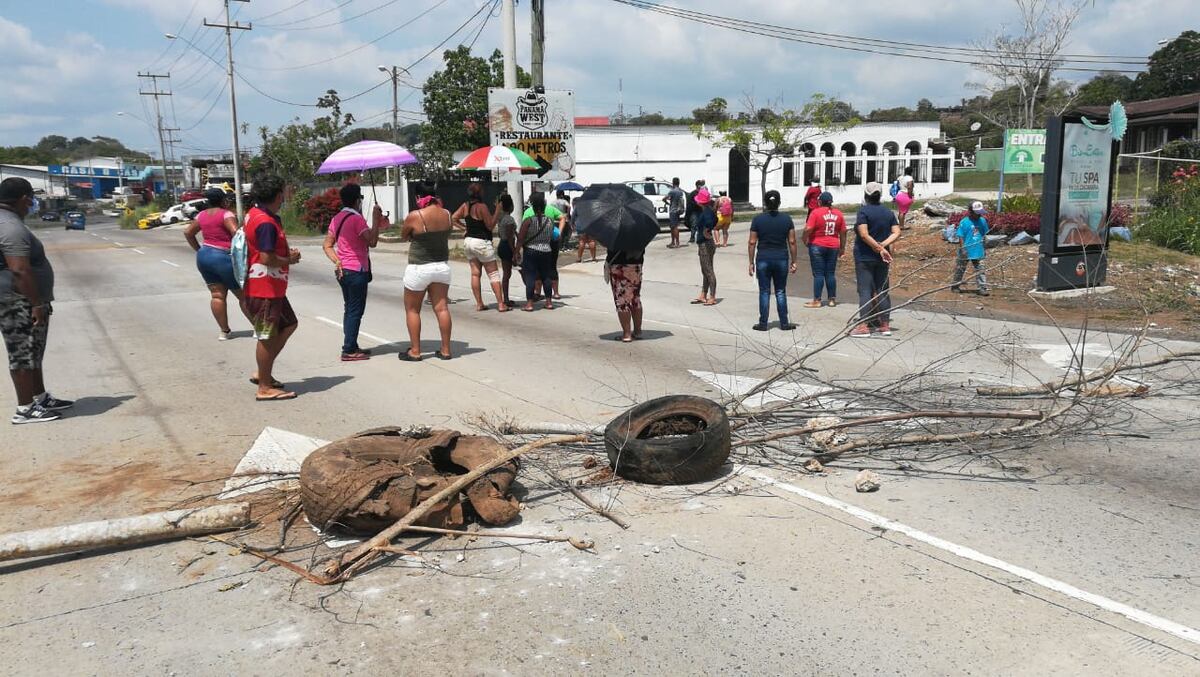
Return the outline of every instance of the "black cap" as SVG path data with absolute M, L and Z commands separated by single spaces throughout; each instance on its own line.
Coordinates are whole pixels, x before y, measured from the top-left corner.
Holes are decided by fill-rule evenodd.
M 0 182 L 0 202 L 14 202 L 23 197 L 34 195 L 33 187 L 28 180 L 20 177 L 9 177 Z

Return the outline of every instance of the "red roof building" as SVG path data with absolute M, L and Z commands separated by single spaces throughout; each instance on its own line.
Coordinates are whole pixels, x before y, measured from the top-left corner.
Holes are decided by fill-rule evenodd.
M 578 116 L 574 118 L 574 123 L 576 127 L 605 127 L 610 126 L 610 119 L 606 116 Z

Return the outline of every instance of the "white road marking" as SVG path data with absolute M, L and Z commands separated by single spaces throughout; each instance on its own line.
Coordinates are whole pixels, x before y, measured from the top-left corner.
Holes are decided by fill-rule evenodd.
M 178 268 L 181 267 L 177 264 L 170 261 L 163 259 L 165 260 L 161 260 L 161 262 L 174 267 Z
M 953 543 L 837 499 L 779 481 L 759 471 L 742 468 L 747 475 L 785 491 L 798 495 L 847 514 L 875 526 L 901 533 L 915 540 L 958 556 L 1010 574 L 1042 587 L 1120 615 L 1138 624 L 1156 629 L 1192 643 L 1200 644 L 1200 631 L 1100 595 L 1080 589 L 1072 585 L 990 556 L 964 546 Z
M 110 241 L 110 239 L 106 237 L 102 236 L 101 235 L 101 239 L 102 239 L 106 241 Z
M 132 252 L 133 251 L 142 255 L 146 254 L 145 253 L 145 252 L 137 248 L 132 248 Z
M 382 345 L 395 343 L 395 341 L 376 336 L 360 330 L 359 335 L 366 337 Z M 342 324 L 333 320 L 320 316 L 314 316 L 315 319 L 340 329 L 344 328 Z
M 122 247 L 126 246 L 117 241 L 113 240 L 112 241 L 115 246 Z

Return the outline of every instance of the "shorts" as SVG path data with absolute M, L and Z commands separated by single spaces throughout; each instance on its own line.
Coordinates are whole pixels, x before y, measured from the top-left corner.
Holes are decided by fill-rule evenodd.
M 286 297 L 271 298 L 246 297 L 245 301 L 253 326 L 253 336 L 258 340 L 269 340 L 287 328 L 298 325 L 298 320 L 289 302 Z
M 196 253 L 196 265 L 204 280 L 207 285 L 223 285 L 227 290 L 239 291 L 240 287 L 234 275 L 232 259 L 229 251 L 202 245 Z
M 434 262 L 425 264 L 408 264 L 405 270 L 403 282 L 405 289 L 410 291 L 425 292 L 431 284 L 442 284 L 449 285 L 451 281 L 451 270 L 447 262 Z
M 717 229 L 728 229 L 732 222 L 732 215 L 728 215 L 718 214 L 717 223 Z
M 0 299 L 0 334 L 3 338 L 8 354 L 10 371 L 41 369 L 48 333 L 48 319 L 52 311 L 50 304 L 46 304 L 47 313 L 47 322 L 36 326 L 33 323 L 31 302 L 22 295 L 10 294 Z
M 900 191 L 895 197 L 896 204 L 898 205 L 898 210 L 900 214 L 907 214 L 913 203 L 913 198 L 905 191 Z
M 508 240 L 501 240 L 497 248 L 497 256 L 500 260 L 512 264 L 514 257 L 514 251 Z
M 464 238 L 464 250 L 469 261 L 478 261 L 481 263 L 491 263 L 495 261 L 497 257 L 495 248 L 491 239 L 486 239 L 470 237 Z
M 681 221 L 683 215 L 678 212 L 669 212 L 669 224 L 672 229 L 676 228 L 680 225 Z

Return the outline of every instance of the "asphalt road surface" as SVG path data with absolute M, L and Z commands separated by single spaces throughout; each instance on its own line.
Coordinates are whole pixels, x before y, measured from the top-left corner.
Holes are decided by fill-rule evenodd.
M 927 473 L 868 462 L 884 476 L 880 492 L 855 494 L 852 466 L 811 477 L 786 467 L 731 468 L 718 486 L 587 489 L 632 523 L 627 532 L 590 513 L 568 495 L 532 488 L 517 531 L 550 531 L 594 539 L 594 554 L 555 543 L 437 541 L 426 551 L 441 555 L 437 569 L 401 559 L 334 589 L 317 588 L 208 539 L 0 565 L 0 654 L 8 674 L 504 674 L 1200 674 L 1200 447 L 1184 424 L 1195 420 L 1195 398 L 1167 391 L 1131 405 L 1133 437 L 1050 439 L 1004 458 L 1028 471 L 999 478 L 990 468 L 958 465 Z M 70 416 L 51 424 L 4 428 L 0 529 L 13 531 L 159 510 L 207 489 L 195 481 L 228 476 L 266 425 L 327 440 L 386 423 L 468 427 L 480 414 L 536 421 L 603 423 L 633 402 L 670 392 L 720 395 L 770 371 L 777 360 L 835 334 L 854 312 L 853 303 L 817 311 L 801 309 L 808 278 L 795 277 L 791 299 L 798 332 L 752 332 L 758 294 L 745 269 L 744 233 L 717 256 L 721 303 L 712 309 L 688 304 L 699 278 L 694 250 L 653 248 L 647 260 L 646 341 L 623 345 L 598 263 L 564 267 L 561 308 L 531 313 L 475 312 L 464 264 L 454 264 L 454 360 L 404 363 L 394 357 L 408 346 L 402 310 L 403 248 L 386 244 L 377 253 L 362 342 L 377 352 L 367 363 L 339 362 L 341 296 L 317 242 L 306 241 L 289 290 L 302 325 L 277 365 L 277 375 L 301 396 L 292 402 L 255 403 L 248 379 L 254 348 L 243 319 L 234 317 L 235 340 L 219 342 L 192 254 L 178 229 L 130 232 L 102 223 L 82 232 L 40 230 L 59 276 L 46 375 L 54 394 L 80 401 Z M 1029 384 L 1062 373 L 1062 339 L 1053 328 L 900 310 L 894 337 L 842 342 L 818 360 L 823 376 L 866 381 L 899 377 L 981 337 L 1005 338 L 1018 369 L 982 351 L 947 366 L 972 382 Z M 1124 336 L 1094 335 L 1088 359 L 1105 359 Z M 436 348 L 433 314 L 425 313 L 426 354 Z

